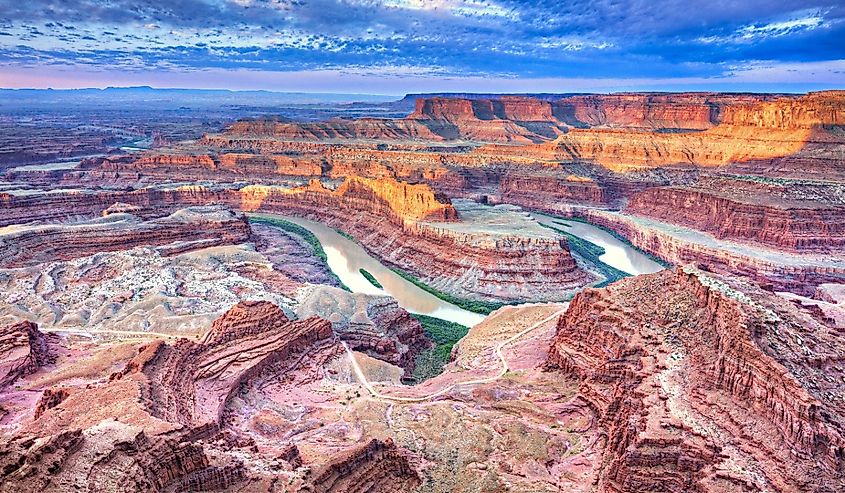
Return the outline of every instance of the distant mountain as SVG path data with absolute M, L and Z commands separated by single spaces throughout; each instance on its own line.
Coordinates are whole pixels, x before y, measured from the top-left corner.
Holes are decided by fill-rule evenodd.
M 75 89 L 0 89 L 0 98 L 4 101 L 29 101 L 38 102 L 83 101 L 90 102 L 94 100 L 126 102 L 130 100 L 155 101 L 169 102 L 177 98 L 182 102 L 186 97 L 194 101 L 210 103 L 215 101 L 228 104 L 265 104 L 269 105 L 290 104 L 303 104 L 350 103 L 355 102 L 378 103 L 394 101 L 395 97 L 382 95 L 360 94 L 286 92 L 277 92 L 261 90 L 236 91 L 221 89 L 201 89 L 155 88 L 148 86 L 131 86 L 129 87 L 87 88 Z

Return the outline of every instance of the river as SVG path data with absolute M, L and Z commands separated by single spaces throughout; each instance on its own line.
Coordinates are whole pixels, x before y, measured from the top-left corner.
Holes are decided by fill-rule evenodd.
M 534 217 L 542 223 L 567 232 L 604 248 L 606 253 L 598 257 L 601 261 L 610 266 L 632 275 L 647 274 L 657 272 L 665 268 L 626 242 L 620 240 L 603 229 L 590 224 L 578 221 L 572 221 L 543 214 L 535 213 Z
M 309 230 L 320 242 L 326 254 L 329 267 L 352 292 L 376 295 L 389 295 L 396 299 L 400 306 L 412 313 L 427 315 L 471 327 L 482 321 L 485 316 L 464 309 L 442 300 L 406 280 L 385 266 L 378 260 L 370 255 L 357 243 L 350 240 L 324 224 L 304 219 L 284 216 L 266 215 L 272 217 L 277 217 L 301 226 Z M 360 272 L 362 268 L 371 273 L 384 288 L 378 288 L 371 284 Z
M 440 299 L 398 275 L 368 253 L 357 243 L 343 236 L 333 229 L 321 223 L 294 217 L 262 214 L 263 216 L 276 217 L 294 223 L 307 229 L 319 240 L 326 254 L 329 267 L 352 292 L 376 295 L 389 295 L 396 299 L 400 306 L 413 313 L 426 315 L 472 327 L 483 320 L 485 316 L 464 309 Z M 535 213 L 537 220 L 573 234 L 604 248 L 606 253 L 599 258 L 607 264 L 632 275 L 646 274 L 663 270 L 662 266 L 631 246 L 596 226 L 575 221 L 569 221 Z M 379 288 L 373 285 L 359 272 L 364 269 L 372 274 L 384 288 Z

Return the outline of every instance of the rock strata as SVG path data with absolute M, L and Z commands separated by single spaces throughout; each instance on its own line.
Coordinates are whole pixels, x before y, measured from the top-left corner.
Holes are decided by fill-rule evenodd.
M 561 317 L 549 357 L 549 366 L 578 377 L 580 399 L 595 412 L 598 423 L 606 431 L 599 491 L 833 491 L 843 487 L 843 412 L 841 379 L 829 377 L 842 371 L 843 360 L 829 344 L 837 337 L 831 328 L 819 324 L 805 313 L 752 285 L 736 285 L 689 268 L 625 279 L 603 290 L 588 290 L 576 296 L 565 315 Z
M 46 335 L 39 331 L 37 325 L 28 321 L 24 321 L 14 324 L 0 327 L 0 390 L 12 384 L 20 377 L 34 373 L 44 366 L 53 362 L 55 357 L 48 345 Z
M 303 488 L 302 492 L 325 493 L 355 493 L 372 492 L 385 493 L 409 491 L 419 486 L 422 481 L 413 467 L 410 455 L 396 446 L 390 438 L 385 441 L 373 439 L 364 445 L 333 458 L 316 470 L 311 471 L 311 478 Z
M 83 257 L 94 253 L 129 249 L 140 246 L 160 246 L 169 245 L 168 253 L 173 254 L 199 248 L 240 243 L 250 241 L 250 229 L 245 217 L 218 206 L 185 208 L 165 217 L 144 221 L 128 213 L 118 213 L 112 209 L 104 217 L 70 224 L 21 226 L 4 233 L 0 229 L 0 268 L 13 268 L 34 265 L 39 263 Z
M 629 213 L 641 215 L 711 233 L 721 239 L 728 239 L 773 246 L 782 250 L 801 252 L 838 252 L 845 248 L 845 203 L 835 197 L 836 189 L 809 187 L 798 184 L 765 185 L 741 180 L 710 179 L 701 181 L 693 187 L 658 187 L 633 195 L 625 210 Z M 831 197 L 819 197 L 827 192 Z
M 240 302 L 216 320 L 199 344 L 183 339 L 172 346 L 160 342 L 149 345 L 119 373 L 114 378 L 132 378 L 136 372 L 144 376 L 154 406 L 151 410 L 154 416 L 164 420 L 194 426 L 220 423 L 228 398 L 247 380 L 255 377 L 263 371 L 311 349 L 313 345 L 328 342 L 333 336 L 330 323 L 317 317 L 295 322 L 289 320 L 281 309 L 268 302 Z

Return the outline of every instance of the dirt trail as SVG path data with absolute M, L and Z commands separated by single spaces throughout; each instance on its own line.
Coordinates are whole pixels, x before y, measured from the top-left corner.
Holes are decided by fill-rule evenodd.
M 498 380 L 510 369 L 502 351 L 505 346 L 512 343 L 526 334 L 542 326 L 550 321 L 555 320 L 567 310 L 564 308 L 510 337 L 496 346 L 495 352 L 501 363 L 501 368 L 497 375 L 479 379 L 475 379 L 451 384 L 433 393 L 415 397 L 393 396 L 384 394 L 375 389 L 361 369 L 353 353 L 345 343 L 343 344 L 351 363 L 356 376 L 359 381 L 367 390 L 373 398 L 389 402 L 424 402 L 446 394 L 456 387 L 462 385 L 472 385 L 488 383 Z

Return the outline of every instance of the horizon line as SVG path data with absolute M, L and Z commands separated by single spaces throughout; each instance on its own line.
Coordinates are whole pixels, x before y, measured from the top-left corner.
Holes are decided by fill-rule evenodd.
M 246 93 L 292 94 L 388 97 L 436 94 L 499 95 L 601 95 L 624 94 L 704 94 L 708 93 L 731 94 L 808 94 L 822 92 L 845 91 L 845 87 L 833 87 L 825 89 L 807 90 L 794 90 L 786 89 L 774 91 L 747 89 L 749 90 L 726 90 L 710 89 L 688 90 L 652 89 L 648 90 L 590 91 L 538 91 L 534 92 L 530 91 L 475 91 L 471 90 L 461 91 L 450 90 L 444 91 L 389 93 L 314 91 L 263 89 L 237 89 L 206 87 L 182 87 L 168 86 L 162 87 L 147 85 L 136 85 L 116 86 L 111 85 L 102 87 L 90 86 L 84 86 L 68 88 L 40 87 L 0 87 L 0 91 L 49 91 L 60 92 L 83 91 L 130 90 L 179 91 L 192 91 Z

